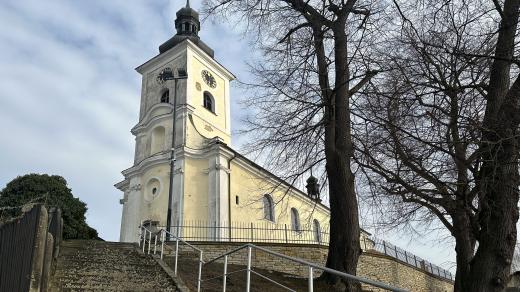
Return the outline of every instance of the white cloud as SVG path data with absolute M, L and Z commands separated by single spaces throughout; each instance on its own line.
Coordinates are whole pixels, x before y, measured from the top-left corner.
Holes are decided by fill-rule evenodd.
M 60 174 L 67 179 L 75 195 L 87 203 L 89 209 L 88 220 L 100 233 L 103 238 L 110 240 L 118 240 L 121 208 L 118 202 L 121 195 L 112 185 L 122 178 L 119 172 L 132 164 L 134 141 L 129 129 L 137 122 L 140 93 L 140 76 L 133 69 L 158 53 L 158 46 L 173 35 L 175 12 L 184 5 L 184 1 L 72 1 L 58 0 L 44 1 L 30 0 L 14 1 L 8 0 L 0 3 L 0 79 L 2 83 L 0 90 L 0 134 L 2 138 L 0 145 L 0 186 L 17 176 L 32 172 Z M 203 25 L 202 37 L 209 45 L 214 47 L 218 60 L 240 76 L 246 65 L 235 56 L 248 54 L 246 47 L 229 28 L 206 21 Z M 193 1 L 192 6 L 199 7 L 200 1 Z
M 158 46 L 173 35 L 175 13 L 185 2 L 179 0 L 143 1 L 113 0 L 109 1 L 23 0 L 7 0 L 0 3 L 0 101 L 0 187 L 18 175 L 34 172 L 64 175 L 75 195 L 88 204 L 88 222 L 100 232 L 101 237 L 108 240 L 118 240 L 121 212 L 119 201 L 121 193 L 112 186 L 122 178 L 120 171 L 132 165 L 134 138 L 128 131 L 137 122 L 140 93 L 140 76 L 133 69 L 158 53 Z M 205 21 L 202 26 L 201 38 L 214 49 L 218 60 L 241 79 L 250 78 L 245 63 L 256 52 L 228 25 Z M 232 88 L 233 129 L 240 127 L 240 107 L 237 102 L 245 94 L 236 88 Z M 201 0 L 192 1 L 192 7 L 201 7 Z M 234 145 L 241 141 L 235 137 Z

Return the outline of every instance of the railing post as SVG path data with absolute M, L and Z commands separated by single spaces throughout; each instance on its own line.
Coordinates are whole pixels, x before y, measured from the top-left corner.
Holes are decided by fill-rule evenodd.
M 176 241 L 175 254 L 174 273 L 176 276 L 177 274 L 178 261 L 179 245 L 179 239 L 180 238 L 176 237 Z
M 154 237 L 154 249 L 153 253 L 154 255 L 156 254 L 157 246 L 157 234 L 155 234 Z
M 148 244 L 149 242 L 148 247 L 148 254 L 150 254 L 151 245 L 152 239 L 151 241 L 152 236 L 152 232 L 151 231 L 147 231 L 149 232 L 149 239 Z
M 142 227 L 139 228 L 139 233 L 138 246 L 141 247 L 142 233 Z
M 142 249 L 143 253 L 145 253 L 146 239 L 147 234 L 146 233 L 147 230 L 143 228 L 143 240 Z
M 250 292 L 250 288 L 251 272 L 251 259 L 252 247 L 250 246 L 248 246 L 247 253 L 248 251 L 247 260 L 247 270 L 246 287 L 246 292 Z
M 224 256 L 224 265 L 223 282 L 223 292 L 226 292 L 227 278 L 227 268 L 228 260 L 228 256 L 226 256 L 228 255 Z
M 253 237 L 254 239 L 253 232 L 253 224 L 251 221 L 250 226 L 251 239 L 251 243 L 255 241 L 254 240 Z
M 199 292 L 201 291 L 202 273 L 203 256 L 202 251 L 200 251 L 199 262 L 199 269 L 198 278 L 197 291 Z
M 217 224 L 215 220 L 213 223 L 214 223 L 214 241 L 219 241 L 220 235 L 220 231 L 218 226 L 217 228 Z
M 228 241 L 230 242 L 232 241 L 232 237 L 233 231 L 232 222 L 230 222 L 232 221 L 228 222 L 228 233 L 229 233 L 228 237 Z
M 161 254 L 160 256 L 161 260 L 163 259 L 164 249 L 164 242 L 166 237 L 166 233 L 164 229 L 161 229 Z
M 313 292 L 313 267 L 311 266 L 309 266 L 308 275 L 308 290 L 309 292 Z
M 288 235 L 287 224 L 285 224 L 285 242 L 288 243 Z

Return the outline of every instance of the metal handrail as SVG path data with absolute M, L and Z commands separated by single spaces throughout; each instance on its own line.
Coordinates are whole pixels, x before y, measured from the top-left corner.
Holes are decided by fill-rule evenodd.
M 407 292 L 407 290 L 391 286 L 381 282 L 372 280 L 362 277 L 352 275 L 322 266 L 297 258 L 296 258 L 272 251 L 271 250 L 248 243 L 205 262 L 205 264 L 209 264 L 219 259 L 224 258 L 225 260 L 225 270 L 227 263 L 227 257 L 232 254 L 244 249 L 248 248 L 248 265 L 247 286 L 246 291 L 250 292 L 250 283 L 251 261 L 251 249 L 254 248 L 275 256 L 295 262 L 309 267 L 309 279 L 308 283 L 309 287 L 309 291 L 313 291 L 313 269 L 323 270 L 325 272 L 336 275 L 340 277 L 358 281 L 367 284 L 380 288 L 396 292 Z M 222 290 L 225 291 L 225 286 Z
M 228 258 L 230 255 L 247 248 L 247 264 L 246 291 L 250 292 L 251 272 L 290 291 L 293 291 L 284 285 L 273 280 L 252 270 L 252 248 L 256 249 L 277 257 L 292 261 L 308 267 L 308 291 L 313 292 L 314 286 L 314 269 L 320 270 L 344 278 L 357 281 L 377 287 L 396 292 L 409 292 L 406 290 L 391 286 L 381 282 L 357 276 L 352 275 L 329 268 L 306 261 L 301 259 L 289 256 L 249 243 L 243 245 L 207 261 L 203 261 L 203 251 L 182 239 L 177 235 L 171 233 L 164 229 L 160 229 L 155 235 L 153 253 L 156 254 L 157 248 L 157 234 L 160 234 L 161 247 L 160 258 L 163 259 L 164 249 L 164 245 L 167 235 L 175 240 L 175 251 L 174 274 L 177 275 L 177 267 L 179 251 L 179 243 L 185 244 L 199 253 L 199 264 L 197 286 L 197 291 L 200 292 L 202 282 L 216 279 L 222 277 L 223 279 L 223 292 L 226 292 L 227 276 L 234 272 L 227 272 Z M 224 272 L 221 276 L 202 280 L 202 269 L 203 265 L 207 265 L 224 258 Z M 152 231 L 143 226 L 140 226 L 139 244 L 141 244 L 141 237 L 143 240 L 143 253 L 146 249 L 146 243 L 148 240 L 148 255 L 151 251 L 152 239 Z
M 174 274 L 177 275 L 178 262 L 179 248 L 179 243 L 185 244 L 187 246 L 193 249 L 199 253 L 199 263 L 198 272 L 197 287 L 197 291 L 200 292 L 201 288 L 202 278 L 202 267 L 204 263 L 203 258 L 203 251 L 200 249 L 183 240 L 177 235 L 175 235 L 164 229 L 160 229 L 161 237 L 161 251 L 160 258 L 163 259 L 164 249 L 164 245 L 167 235 L 171 239 L 173 238 L 175 242 L 175 247 L 174 270 Z M 169 248 L 168 246 L 165 247 Z
M 199 252 L 203 252 L 202 250 L 191 244 L 182 239 L 178 236 L 174 235 L 170 232 L 164 229 L 160 229 L 166 233 L 164 234 L 170 235 L 171 239 L 172 237 L 176 240 L 174 241 L 179 240 L 177 241 L 181 242 L 195 250 Z
M 194 246 L 183 240 L 177 235 L 171 233 L 164 229 L 160 229 L 159 231 L 154 233 L 150 230 L 144 226 L 140 226 L 139 241 L 139 246 L 141 246 L 141 239 L 142 241 L 142 252 L 149 254 L 151 253 L 152 238 L 152 234 L 154 234 L 153 246 L 153 254 L 155 255 L 157 252 L 158 237 L 161 243 L 160 257 L 162 261 L 163 258 L 166 239 L 167 235 L 170 239 L 174 238 L 175 243 L 174 274 L 177 275 L 178 266 L 179 244 L 180 243 L 184 244 L 193 249 L 199 253 L 199 267 L 198 276 L 197 291 L 200 292 L 202 280 L 201 278 L 202 276 L 203 254 L 202 250 Z M 148 241 L 148 249 L 146 252 L 146 244 Z M 165 247 L 169 248 L 168 246 Z
M 230 241 L 243 244 L 248 243 L 290 243 L 328 246 L 330 237 L 328 225 L 323 226 L 323 228 L 316 229 L 313 224 L 301 225 L 302 229 L 295 231 L 287 224 L 283 224 L 268 222 L 220 222 L 220 223 L 196 220 L 197 221 L 183 221 L 169 227 L 181 230 L 179 234 L 184 240 L 191 242 L 207 241 L 210 242 L 228 242 Z M 455 277 L 449 271 L 419 257 L 413 253 L 398 247 L 384 240 L 371 236 L 360 236 L 360 243 L 363 251 L 375 250 L 395 259 L 400 262 L 412 265 L 430 274 L 444 278 L 453 281 Z M 157 226 L 156 228 L 162 228 L 169 229 L 166 226 Z
M 141 246 L 141 240 L 142 242 L 142 250 L 144 253 L 148 253 L 149 255 L 151 248 L 152 236 L 153 232 L 147 228 L 143 226 L 139 226 L 140 230 L 139 235 L 139 239 L 138 244 L 140 248 Z M 155 234 L 154 254 L 156 253 L 156 249 L 157 235 Z M 148 251 L 146 252 L 146 242 L 148 242 Z M 148 241 L 147 238 L 147 234 L 149 234 Z

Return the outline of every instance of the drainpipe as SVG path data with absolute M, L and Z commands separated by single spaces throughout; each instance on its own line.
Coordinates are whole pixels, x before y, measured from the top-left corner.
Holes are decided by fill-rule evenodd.
M 177 79 L 174 79 L 173 105 L 172 116 L 172 136 L 170 164 L 170 178 L 168 199 L 167 220 L 166 226 L 167 230 L 170 234 L 166 239 L 170 239 L 171 234 L 173 233 L 172 226 L 172 214 L 173 190 L 174 174 L 176 157 L 175 156 L 175 147 L 176 121 L 177 99 Z

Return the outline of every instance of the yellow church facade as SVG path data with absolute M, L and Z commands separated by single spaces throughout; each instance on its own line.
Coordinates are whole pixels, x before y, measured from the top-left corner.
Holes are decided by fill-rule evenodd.
M 197 37 L 200 26 L 197 12 L 187 6 L 177 12 L 176 27 L 178 33 L 159 47 L 160 54 L 135 69 L 142 75 L 142 85 L 139 122 L 130 131 L 135 137 L 134 165 L 123 171 L 124 180 L 114 185 L 125 194 L 120 201 L 123 206 L 120 240 L 126 242 L 137 242 L 139 235 L 139 226 L 146 224 L 158 227 L 181 226 L 174 231 L 189 240 L 271 241 L 313 242 L 326 245 L 329 221 L 329 209 L 316 198 L 290 185 L 231 148 L 230 82 L 236 77 L 215 60 L 213 51 Z

